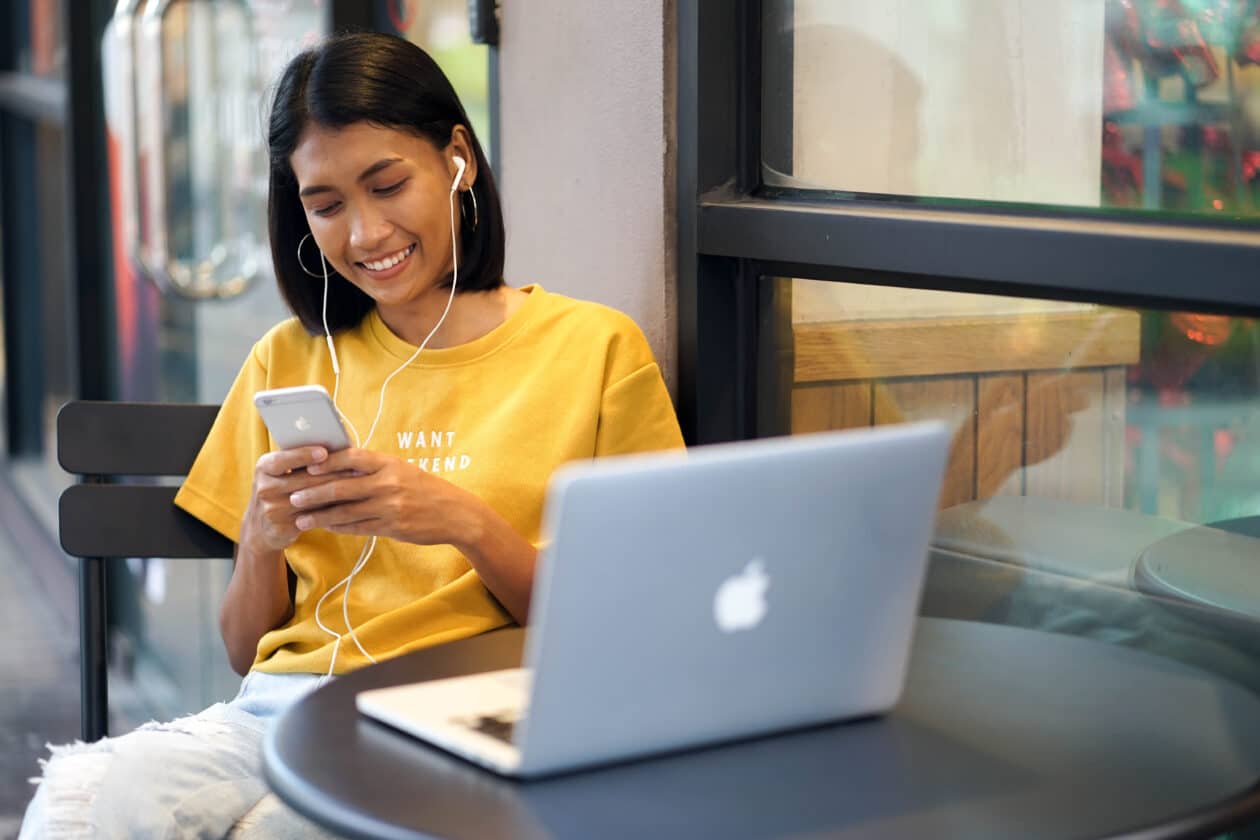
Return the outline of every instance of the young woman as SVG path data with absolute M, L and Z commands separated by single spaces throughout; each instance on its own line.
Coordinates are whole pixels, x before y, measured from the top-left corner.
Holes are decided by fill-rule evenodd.
M 219 613 L 222 634 L 233 668 L 246 675 L 237 698 L 196 715 L 93 744 L 54 748 L 23 827 L 22 838 L 90 830 L 105 836 L 312 836 L 315 829 L 268 797 L 260 776 L 259 743 L 268 720 L 328 675 L 528 619 L 545 484 L 564 461 L 682 446 L 681 434 L 658 367 L 640 330 L 620 312 L 531 287 L 511 288 L 503 282 L 504 232 L 498 196 L 484 153 L 449 82 L 429 56 L 405 40 L 376 34 L 337 37 L 294 58 L 279 80 L 270 117 L 270 238 L 278 285 L 296 318 L 277 325 L 253 347 L 176 502 L 236 542 L 234 571 Z M 276 451 L 251 399 L 258 390 L 317 383 L 331 393 L 356 445 L 333 453 L 318 446 Z

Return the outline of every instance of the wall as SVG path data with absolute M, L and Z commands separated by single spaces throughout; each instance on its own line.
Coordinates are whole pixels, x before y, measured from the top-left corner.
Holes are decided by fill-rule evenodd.
M 510 286 L 539 281 L 547 289 L 608 304 L 631 315 L 645 331 L 672 389 L 675 369 L 675 240 L 672 52 L 673 0 L 575 3 L 570 0 L 532 0 L 502 5 L 500 69 L 502 160 L 499 166 L 508 234 L 506 275 Z

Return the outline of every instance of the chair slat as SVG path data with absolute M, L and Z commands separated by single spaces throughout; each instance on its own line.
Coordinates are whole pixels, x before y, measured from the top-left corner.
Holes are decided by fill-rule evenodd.
M 191 466 L 217 415 L 218 405 L 74 401 L 63 406 L 57 417 L 57 443 L 59 464 L 68 472 L 83 475 L 184 475 Z
M 61 545 L 68 554 L 78 557 L 107 557 L 227 558 L 232 556 L 233 543 L 221 534 L 173 505 L 176 487 L 94 484 L 70 486 L 62 495 L 59 504 L 59 528 Z

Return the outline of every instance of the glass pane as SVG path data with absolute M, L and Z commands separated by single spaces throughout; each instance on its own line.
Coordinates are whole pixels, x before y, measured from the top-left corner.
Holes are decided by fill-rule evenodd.
M 117 15 L 103 43 L 106 130 L 112 203 L 115 348 L 119 399 L 217 403 L 223 399 L 255 340 L 290 314 L 278 293 L 265 248 L 267 183 L 263 116 L 276 79 L 293 54 L 324 36 L 328 6 L 320 0 L 251 0 L 246 4 L 208 4 L 186 0 L 136 0 L 127 19 Z M 111 613 L 120 632 L 114 640 L 124 662 L 132 660 L 142 701 L 159 719 L 191 712 L 233 695 L 240 682 L 228 665 L 214 616 L 231 573 L 231 561 L 181 562 L 155 558 L 110 567 Z M 227 248 L 234 236 L 248 238 L 259 252 L 259 275 L 234 298 L 187 300 L 139 258 L 141 241 L 150 241 L 161 221 L 170 256 L 186 260 Z M 157 143 L 167 179 L 161 217 L 149 213 L 158 180 L 151 177 Z M 164 49 L 144 51 L 145 32 L 139 21 L 150 11 L 165 10 L 164 25 L 149 32 Z M 157 96 L 143 96 L 143 84 L 152 82 L 157 58 L 165 59 Z M 229 57 L 239 70 L 256 61 L 257 74 L 251 81 L 223 70 Z M 210 210 L 229 212 L 230 218 L 207 216 Z M 225 40 L 234 44 L 230 56 L 222 50 Z
M 176 328 L 195 362 L 196 400 L 218 403 L 225 395 L 253 343 L 273 325 L 292 315 L 282 301 L 272 274 L 266 243 L 265 219 L 260 219 L 258 233 L 264 245 L 258 280 L 243 294 L 226 300 L 194 304 L 169 301 L 168 318 Z M 318 0 L 281 3 L 256 0 L 251 3 L 252 25 L 257 40 L 258 82 L 255 98 L 245 110 L 260 115 L 264 113 L 277 78 L 291 57 L 325 35 L 327 11 Z M 245 126 L 239 152 L 258 155 L 265 161 L 265 126 L 259 118 Z M 266 165 L 257 170 L 251 189 L 253 201 L 260 213 L 265 208 L 267 191 Z M 176 368 L 164 379 L 169 393 L 175 392 L 181 379 Z M 173 341 L 171 357 L 177 368 L 180 355 Z M 175 310 L 191 313 L 193 323 L 189 324 Z
M 766 281 L 759 403 L 763 434 L 801 433 L 937 418 L 950 422 L 955 435 L 943 485 L 923 612 L 929 614 L 1007 623 L 1078 634 L 1139 646 L 1225 673 L 1260 691 L 1260 326 L 1254 320 L 1199 313 L 1121 309 L 1097 305 L 774 278 Z
M 1247 0 L 891 0 L 775 0 L 764 5 L 763 175 L 767 184 L 872 195 L 917 197 L 933 203 L 993 202 L 1255 218 L 1260 189 L 1260 6 Z

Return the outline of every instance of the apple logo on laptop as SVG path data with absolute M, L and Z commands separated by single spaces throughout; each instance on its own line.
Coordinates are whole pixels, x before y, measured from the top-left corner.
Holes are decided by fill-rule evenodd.
M 743 571 L 726 579 L 719 587 L 714 598 L 714 617 L 720 631 L 728 633 L 751 629 L 760 623 L 767 610 L 765 594 L 770 582 L 761 558 L 753 558 Z
M 300 416 L 295 420 L 294 425 L 297 430 L 305 432 L 311 428 L 311 424 L 309 420 L 303 416 Z

